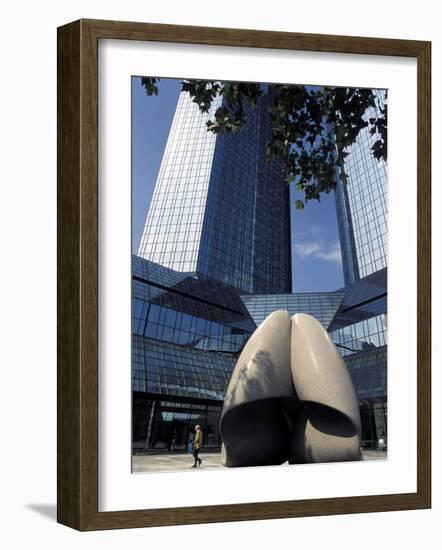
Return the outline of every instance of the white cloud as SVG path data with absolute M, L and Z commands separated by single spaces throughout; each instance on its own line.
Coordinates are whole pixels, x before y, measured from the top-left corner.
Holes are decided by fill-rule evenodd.
M 315 255 L 321 251 L 321 244 L 318 242 L 309 242 L 311 243 L 307 243 L 295 244 L 294 246 L 296 254 L 302 257 L 306 257 L 308 256 Z
M 324 228 L 321 226 L 316 224 L 312 224 L 307 230 L 300 232 L 296 232 L 296 238 L 308 236 L 309 237 L 311 237 L 315 235 L 319 235 L 320 233 L 324 232 Z
M 320 233 L 324 230 L 324 228 L 318 225 L 314 224 L 312 224 L 310 228 L 310 233 L 314 235 L 316 235 Z
M 295 253 L 302 258 L 310 257 L 327 261 L 341 263 L 341 250 L 338 241 L 330 245 L 326 245 L 321 241 L 312 241 L 314 242 L 297 243 L 294 245 Z
M 342 258 L 341 255 L 341 251 L 339 243 L 336 243 L 330 247 L 328 251 L 325 252 L 321 251 L 317 254 L 318 257 L 327 261 L 337 262 L 341 262 Z

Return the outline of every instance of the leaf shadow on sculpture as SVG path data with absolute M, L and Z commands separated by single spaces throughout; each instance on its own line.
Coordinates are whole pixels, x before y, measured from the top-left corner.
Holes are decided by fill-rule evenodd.
M 236 383 L 227 394 L 224 401 L 224 407 L 229 408 L 244 404 L 244 401 L 251 400 L 255 400 L 257 396 L 265 396 L 269 391 L 270 386 L 274 384 L 275 365 L 269 352 L 261 350 L 258 350 L 248 362 L 245 368 L 239 370 Z
M 286 462 L 293 463 L 326 462 L 360 460 L 360 418 L 355 393 L 342 359 L 336 352 L 334 345 L 319 322 L 307 315 L 296 315 L 294 324 L 286 311 L 277 311 L 269 315 L 248 341 L 236 364 L 226 395 L 220 422 L 220 432 L 223 440 L 222 457 L 223 464 L 229 467 L 275 465 Z M 330 391 L 330 400 L 324 390 L 328 383 L 327 372 L 321 377 L 321 370 L 315 362 L 315 339 L 320 343 L 319 358 L 330 358 L 330 365 L 341 386 Z M 292 337 L 295 325 L 298 333 L 305 341 L 306 360 L 294 361 Z M 300 399 L 293 380 L 294 367 L 301 392 L 307 399 Z M 318 402 L 310 399 L 317 393 Z
M 269 393 L 269 388 L 274 388 L 275 366 L 270 353 L 260 349 L 249 361 L 245 368 L 239 370 L 236 383 L 226 397 L 224 407 L 223 426 L 224 446 L 230 450 L 226 465 L 233 466 L 247 465 L 253 462 L 256 465 L 282 464 L 286 459 L 289 447 L 290 435 L 290 428 L 282 401 L 291 399 L 286 397 L 275 397 L 259 398 Z

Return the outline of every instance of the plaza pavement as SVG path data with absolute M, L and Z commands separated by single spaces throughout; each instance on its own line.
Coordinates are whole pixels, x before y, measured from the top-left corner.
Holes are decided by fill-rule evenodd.
M 193 457 L 187 453 L 165 453 L 161 454 L 139 455 L 133 456 L 133 473 L 137 473 L 185 470 L 190 469 L 193 463 Z M 224 468 L 221 462 L 221 453 L 201 453 L 202 464 L 201 469 L 211 469 Z M 364 460 L 385 460 L 388 452 L 375 450 L 363 450 Z M 287 462 L 282 466 L 288 466 Z

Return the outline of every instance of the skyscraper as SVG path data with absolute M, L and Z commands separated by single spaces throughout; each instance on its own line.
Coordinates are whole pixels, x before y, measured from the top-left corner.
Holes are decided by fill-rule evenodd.
M 289 190 L 283 178 L 282 160 L 266 161 L 265 149 L 271 133 L 271 119 L 268 109 L 273 90 L 268 87 L 255 108 L 248 110 L 246 126 L 237 134 L 214 134 L 206 130 L 206 122 L 221 104 L 221 99 L 217 98 L 208 115 L 202 115 L 187 93 L 181 92 L 161 165 L 138 253 L 142 257 L 180 272 L 194 271 L 207 275 L 248 293 L 282 293 L 291 291 L 291 272 Z
M 349 149 L 344 165 L 344 170 L 348 177 L 345 185 L 338 177 L 335 190 L 337 217 L 345 285 L 348 292 L 328 329 L 344 357 L 361 403 L 361 411 L 364 439 L 374 441 L 387 435 L 387 328 L 384 320 L 387 309 L 387 269 L 388 261 L 387 208 L 388 204 L 387 165 L 384 160 L 375 160 L 371 148 L 377 137 L 366 127 L 360 131 L 356 141 Z M 365 120 L 379 115 L 387 100 L 386 90 L 372 90 L 376 97 L 376 106 L 368 109 L 364 116 Z
M 348 177 L 345 185 L 339 179 L 335 190 L 338 225 L 343 263 L 344 278 L 347 285 L 382 269 L 387 266 L 387 165 L 383 160 L 377 161 L 371 153 L 371 147 L 377 139 L 377 135 L 371 135 L 367 127 L 360 132 L 356 141 L 348 150 L 348 155 L 345 160 L 344 169 Z M 377 103 L 376 107 L 368 109 L 364 116 L 366 120 L 377 115 L 386 102 L 386 90 L 374 90 Z
M 281 161 L 266 161 L 265 147 L 271 133 L 271 119 L 268 109 L 273 87 L 267 86 L 255 110 L 248 111 L 248 124 L 237 134 L 214 134 L 207 131 L 205 123 L 222 103 L 217 99 L 208 115 L 202 115 L 187 93 L 181 93 L 163 157 L 139 250 L 132 263 L 132 331 L 133 443 L 134 453 L 185 449 L 192 424 L 200 423 L 205 434 L 204 448 L 216 450 L 222 445 L 218 427 L 224 396 L 236 359 L 253 331 L 274 310 L 283 309 L 292 314 L 303 312 L 315 316 L 330 334 L 348 366 L 360 403 L 363 447 L 375 447 L 379 438 L 387 435 L 387 331 L 385 320 L 387 309 L 387 252 L 386 248 L 387 182 L 386 164 L 374 159 L 370 150 L 374 139 L 367 129 L 361 131 L 345 162 L 348 183 L 344 186 L 337 176 L 336 205 L 346 287 L 330 292 L 291 293 L 289 199 L 288 189 L 283 180 Z M 385 100 L 384 91 L 377 93 L 380 108 Z

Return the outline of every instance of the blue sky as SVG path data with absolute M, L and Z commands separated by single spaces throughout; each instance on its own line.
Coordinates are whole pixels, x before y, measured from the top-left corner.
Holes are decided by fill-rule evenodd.
M 133 253 L 137 253 L 139 243 L 167 139 L 181 87 L 181 80 L 163 79 L 159 82 L 159 95 L 148 97 L 142 87 L 140 78 L 134 77 L 132 81 L 132 145 L 133 149 L 132 166 L 132 221 L 133 229 L 132 247 Z M 293 206 L 296 198 L 302 198 L 302 194 L 292 188 L 291 193 L 292 265 L 294 292 L 324 291 L 335 290 L 343 286 L 343 278 L 336 217 L 334 194 L 324 195 L 319 204 L 316 200 L 309 202 L 302 211 L 297 211 Z

